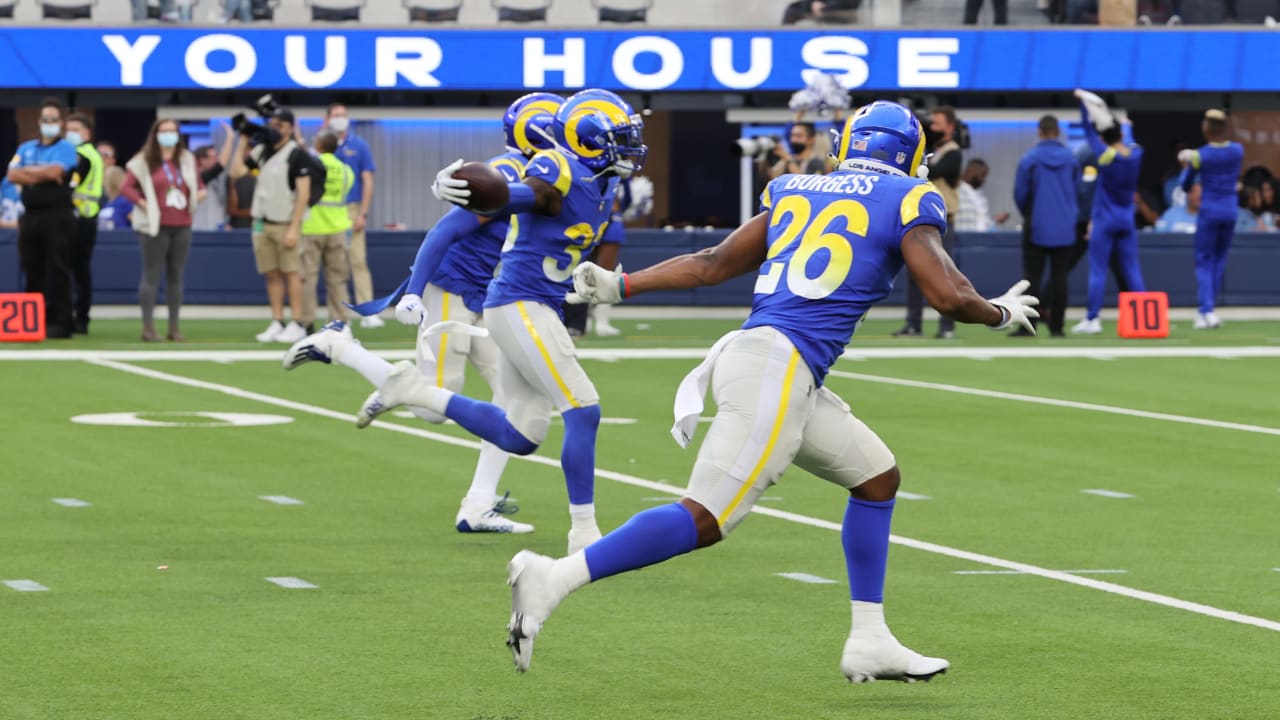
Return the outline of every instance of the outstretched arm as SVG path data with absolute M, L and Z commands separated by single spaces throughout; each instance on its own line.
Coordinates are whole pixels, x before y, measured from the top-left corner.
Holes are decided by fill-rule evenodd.
M 404 294 L 397 303 L 395 314 L 397 320 L 408 325 L 419 325 L 423 320 L 422 295 L 426 286 L 438 268 L 447 250 L 457 241 L 488 222 L 491 218 L 481 217 L 461 207 L 454 207 L 439 221 L 428 232 L 420 246 L 411 269 L 411 275 Z
M 611 304 L 637 294 L 660 290 L 679 290 L 714 285 L 758 269 L 765 259 L 767 251 L 768 213 L 762 212 L 730 234 L 724 241 L 712 248 L 671 258 L 658 264 L 630 274 L 612 272 L 589 262 L 580 264 L 574 273 L 575 291 L 584 302 Z
M 959 322 L 983 324 L 1000 329 L 1015 323 L 1034 331 L 1028 319 L 1039 316 L 1033 306 L 1039 303 L 1035 297 L 1022 295 L 1028 284 L 1025 280 L 1015 285 L 1003 296 L 990 300 L 982 298 L 976 291 L 966 276 L 960 272 L 942 246 L 938 228 L 931 225 L 918 225 L 908 231 L 901 244 L 902 254 L 909 271 L 928 303 L 942 314 Z

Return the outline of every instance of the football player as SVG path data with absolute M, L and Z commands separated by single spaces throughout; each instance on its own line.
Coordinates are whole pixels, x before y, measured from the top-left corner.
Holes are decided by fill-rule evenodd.
M 483 217 L 455 206 L 427 234 L 418 251 L 410 277 L 403 286 L 394 314 L 401 323 L 418 327 L 416 369 L 431 383 L 455 392 L 464 387 L 466 363 L 469 359 L 494 392 L 495 401 L 501 400 L 497 347 L 490 338 L 447 328 L 483 327 L 483 305 L 487 287 L 494 275 L 508 227 L 508 216 Z M 533 93 L 520 98 L 510 105 L 502 118 L 507 151 L 488 162 L 511 182 L 517 182 L 528 158 L 551 146 L 551 123 L 563 99 L 550 93 Z M 495 493 L 509 455 L 493 443 L 483 442 L 472 483 L 454 520 L 458 532 L 532 533 L 533 525 L 516 522 L 505 516 L 514 510 L 505 500 L 494 502 Z M 284 367 L 289 370 L 311 360 L 334 361 L 355 368 L 377 387 L 386 380 L 391 365 L 370 353 L 349 350 L 354 343 L 346 323 L 337 322 L 296 343 L 285 356 Z M 365 427 L 384 410 L 376 390 L 361 409 L 356 426 Z M 425 408 L 410 407 L 415 416 L 432 423 L 444 423 L 445 416 Z M 365 314 L 376 314 L 394 300 L 395 295 L 358 307 Z M 425 319 L 451 324 L 442 326 L 427 323 Z
M 1072 328 L 1072 332 L 1078 334 L 1097 334 L 1102 332 L 1100 313 L 1106 286 L 1107 273 L 1114 256 L 1128 291 L 1142 292 L 1145 287 L 1138 259 L 1138 245 L 1134 205 L 1143 153 L 1141 145 L 1124 142 L 1120 125 L 1103 100 L 1095 94 L 1077 89 L 1075 95 L 1081 102 L 1082 123 L 1089 146 L 1097 160 L 1098 172 L 1098 185 L 1094 198 L 1091 217 L 1092 229 L 1088 245 L 1089 261 L 1088 304 L 1086 318 Z
M 1197 181 L 1202 185 L 1202 200 L 1196 220 L 1195 247 L 1195 270 L 1199 309 L 1193 324 L 1194 329 L 1214 329 L 1222 324 L 1215 311 L 1215 301 L 1221 290 L 1227 255 L 1234 235 L 1237 210 L 1237 183 L 1240 176 L 1244 152 L 1241 144 L 1227 140 L 1225 112 L 1212 108 L 1205 112 L 1201 129 L 1208 143 L 1197 150 L 1182 150 L 1177 157 L 1185 166 L 1180 182 L 1182 189 L 1188 192 Z
M 838 171 L 826 176 L 786 174 L 768 183 L 762 197 L 763 210 L 713 249 L 674 258 L 627 276 L 586 263 L 575 272 L 575 293 L 590 302 L 613 303 L 643 292 L 710 286 L 749 272 L 757 272 L 752 309 L 742 329 L 723 337 L 677 390 L 675 436 L 684 445 L 693 437 L 708 383 L 718 409 L 693 468 L 686 495 L 681 501 L 644 511 L 581 552 L 557 560 L 523 550 L 508 565 L 513 600 L 507 638 L 518 671 L 528 670 L 535 638 L 550 614 L 568 594 L 590 582 L 657 563 L 721 541 L 742 521 L 763 492 L 793 463 L 849 492 L 842 533 L 852 600 L 852 623 L 840 666 L 851 682 L 879 679 L 927 680 L 949 668 L 947 660 L 923 656 L 902 645 L 886 627 L 883 600 L 891 517 L 901 477 L 891 450 L 822 382 L 868 308 L 885 298 L 904 262 L 931 305 L 954 320 L 1002 329 L 1015 324 L 1031 330 L 1037 299 L 1023 295 L 1025 280 L 994 300 L 983 300 L 940 245 L 947 218 L 944 202 L 931 183 L 915 177 L 924 157 L 924 132 L 911 111 L 895 102 L 877 101 L 858 110 L 845 123 L 834 145 Z
M 538 153 L 525 166 L 522 182 L 509 184 L 509 203 L 500 211 L 513 216 L 498 275 L 489 288 L 484 305 L 484 324 L 501 351 L 498 362 L 503 405 L 480 402 L 432 384 L 405 363 L 397 365 L 379 391 L 382 406 L 416 405 L 451 418 L 472 433 L 516 454 L 532 453 L 546 437 L 552 410 L 559 410 L 565 426 L 561 459 L 570 501 L 569 553 L 576 552 L 600 537 L 594 509 L 595 442 L 601 415 L 597 391 L 575 356 L 574 345 L 562 321 L 561 304 L 572 284 L 572 272 L 601 238 L 612 211 L 618 181 L 642 168 L 648 149 L 642 143 L 642 120 L 623 99 L 611 92 L 592 89 L 571 96 L 560 106 L 553 124 L 557 148 Z M 462 159 L 439 172 L 432 190 L 440 198 L 465 208 L 471 195 L 468 181 L 451 176 L 462 165 Z

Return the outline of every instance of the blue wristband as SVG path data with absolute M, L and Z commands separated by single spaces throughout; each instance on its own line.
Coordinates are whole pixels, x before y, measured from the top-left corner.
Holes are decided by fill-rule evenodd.
M 534 209 L 536 201 L 536 196 L 532 187 L 523 183 L 512 183 L 508 185 L 509 191 L 509 200 L 503 211 L 512 214 L 528 212 Z

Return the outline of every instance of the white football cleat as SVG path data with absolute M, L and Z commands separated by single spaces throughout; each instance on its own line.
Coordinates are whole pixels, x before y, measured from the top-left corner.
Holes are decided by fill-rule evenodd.
M 389 411 L 391 408 L 383 402 L 381 394 L 378 390 L 374 390 L 366 399 L 360 408 L 357 414 L 356 426 L 359 430 L 367 427 L 379 416 Z
M 1207 314 L 1198 312 L 1193 322 L 1193 329 L 1198 330 L 1202 330 L 1209 329 L 1210 326 L 1207 319 Z
M 362 328 L 367 329 L 375 329 L 384 327 L 385 323 L 378 315 L 370 315 L 362 318 L 360 322 Z
M 594 334 L 600 337 L 615 337 L 621 335 L 622 331 L 613 326 L 606 321 L 597 321 L 594 325 Z
M 593 525 L 589 528 L 575 528 L 570 530 L 568 534 L 568 542 L 566 555 L 572 555 L 585 548 L 603 537 L 598 527 Z
M 519 507 L 508 501 L 509 492 L 492 503 L 470 503 L 464 498 L 455 520 L 455 527 L 459 533 L 493 533 L 526 534 L 534 532 L 534 526 L 514 521 L 505 516 L 518 512 Z
M 1216 329 L 1222 326 L 1222 320 L 1215 314 L 1217 313 L 1211 311 L 1211 312 L 1205 314 L 1205 321 L 1209 329 Z
M 257 342 L 265 343 L 276 342 L 280 333 L 284 331 L 284 326 L 279 320 L 273 320 L 269 326 L 262 332 L 254 336 Z
M 944 674 L 949 667 L 949 663 L 946 659 L 926 657 L 902 645 L 886 627 L 859 631 L 856 637 L 851 635 L 845 643 L 841 664 L 841 670 L 851 683 L 862 683 L 877 680 L 897 680 L 905 682 L 927 682 L 936 675 Z
M 534 640 L 540 632 L 542 626 L 564 597 L 563 592 L 558 592 L 553 583 L 551 573 L 555 561 L 551 558 L 522 549 L 508 564 L 508 584 L 512 586 L 512 607 L 508 630 L 507 644 L 511 651 L 516 669 L 522 673 L 528 671 L 531 661 Z
M 347 323 L 343 321 L 330 321 L 318 332 L 297 340 L 285 354 L 282 362 L 284 369 L 291 370 L 308 362 L 316 361 L 328 364 L 332 362 L 334 357 L 343 347 L 356 342 Z
M 278 342 L 288 343 L 292 344 L 306 337 L 307 333 L 304 327 L 295 321 L 291 320 L 285 328 L 277 335 L 276 340 Z
M 420 404 L 412 402 L 413 397 L 434 386 L 427 382 L 413 362 L 409 361 L 401 361 L 394 364 L 386 382 L 378 390 L 382 403 L 387 410 L 403 405 Z
M 1072 334 L 1083 334 L 1090 335 L 1102 333 L 1102 328 L 1100 318 L 1096 318 L 1090 319 L 1086 318 L 1077 323 L 1071 330 Z

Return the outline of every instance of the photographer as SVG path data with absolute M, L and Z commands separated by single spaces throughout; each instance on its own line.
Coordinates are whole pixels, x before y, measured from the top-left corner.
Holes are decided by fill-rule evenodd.
M 303 314 L 303 299 L 300 256 L 301 225 L 307 213 L 313 163 L 308 154 L 295 143 L 295 117 L 291 110 L 275 105 L 268 95 L 254 108 L 268 121 L 265 127 L 249 122 L 242 113 L 233 118 L 233 126 L 239 134 L 230 172 L 233 181 L 244 177 L 253 169 L 260 170 L 252 200 L 253 244 L 257 271 L 265 277 L 273 320 L 266 330 L 255 337 L 260 342 L 295 342 L 307 334 L 299 321 Z M 287 326 L 284 322 L 284 301 L 287 288 L 292 317 Z M 246 157 L 242 151 L 246 142 L 254 145 Z
M 815 147 L 817 136 L 815 124 L 807 122 L 796 122 L 791 126 L 786 143 L 777 142 L 773 149 L 772 157 L 776 159 L 767 169 L 767 176 L 771 180 L 786 174 L 824 174 L 827 168 L 825 159 L 817 153 Z M 761 159 L 762 164 L 768 163 L 768 155 Z
M 947 216 L 947 229 L 943 237 L 943 246 L 948 255 L 954 255 L 955 237 L 955 215 L 959 205 L 958 189 L 961 181 L 962 161 L 962 149 L 969 144 L 967 127 L 958 120 L 954 108 L 947 106 L 940 106 L 931 110 L 926 129 L 927 144 L 931 155 L 928 163 L 929 177 L 946 204 Z M 906 277 L 907 287 L 907 313 L 905 326 L 895 333 L 894 337 L 916 337 L 922 334 L 923 299 L 921 291 L 908 273 Z M 939 339 L 950 339 L 954 337 L 954 321 L 944 315 L 939 322 L 939 327 L 935 337 Z

